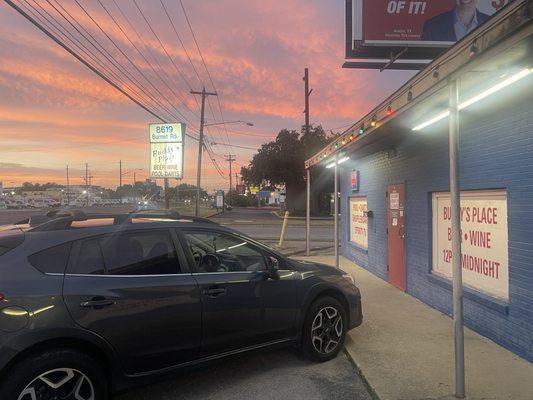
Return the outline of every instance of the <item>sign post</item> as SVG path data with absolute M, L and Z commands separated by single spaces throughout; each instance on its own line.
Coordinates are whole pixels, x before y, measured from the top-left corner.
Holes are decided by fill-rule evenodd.
M 458 101 L 459 95 L 458 82 L 455 80 L 451 82 L 449 90 L 449 106 L 450 116 L 449 120 L 450 186 L 451 222 L 452 255 L 453 285 L 453 299 L 455 350 L 455 394 L 457 398 L 465 398 L 465 374 L 464 351 L 463 303 L 463 299 L 461 253 L 461 215 L 459 181 L 459 164 L 458 159 L 459 143 L 459 116 Z

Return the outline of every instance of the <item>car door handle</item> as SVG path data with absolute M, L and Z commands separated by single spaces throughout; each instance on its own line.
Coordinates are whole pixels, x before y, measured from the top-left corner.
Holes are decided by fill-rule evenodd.
M 87 308 L 101 308 L 109 306 L 116 304 L 116 302 L 112 300 L 106 299 L 95 299 L 86 301 L 80 303 L 80 307 Z
M 202 294 L 213 298 L 221 296 L 226 294 L 226 292 L 227 292 L 225 288 L 217 287 L 212 287 L 203 291 Z

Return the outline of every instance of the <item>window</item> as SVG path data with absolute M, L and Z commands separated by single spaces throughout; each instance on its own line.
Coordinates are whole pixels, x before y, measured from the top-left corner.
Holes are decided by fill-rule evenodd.
M 196 269 L 201 272 L 228 272 L 251 271 L 258 271 L 266 269 L 265 259 L 262 251 L 245 240 L 236 236 L 219 232 L 187 232 L 185 235 L 188 245 L 194 259 Z
M 28 257 L 29 262 L 37 269 L 43 273 L 64 273 L 69 256 L 71 247 L 71 243 L 67 243 L 49 248 L 33 254 Z
M 366 214 L 368 209 L 367 197 L 351 197 L 349 200 L 349 216 L 350 220 L 349 225 L 350 232 L 349 241 L 359 246 L 364 249 L 368 249 L 368 218 Z
M 100 241 L 103 257 L 108 274 L 117 275 L 156 275 L 175 274 L 179 272 L 179 264 L 171 237 L 168 231 L 163 230 L 161 231 L 144 231 L 128 233 L 122 233 L 106 237 Z
M 19 231 L 21 230 L 16 229 L 16 233 L 9 233 L 5 234 L 0 237 L 0 256 L 15 248 L 24 242 L 24 234 Z
M 77 274 L 91 274 L 100 275 L 105 273 L 105 268 L 101 250 L 100 248 L 99 239 L 89 239 L 80 243 L 79 248 L 79 253 L 78 258 L 74 266 L 69 271 L 70 273 Z

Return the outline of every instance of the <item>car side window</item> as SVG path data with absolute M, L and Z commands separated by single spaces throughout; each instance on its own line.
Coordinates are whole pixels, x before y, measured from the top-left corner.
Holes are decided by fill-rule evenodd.
M 200 272 L 228 272 L 257 271 L 266 270 L 266 261 L 264 256 L 262 250 L 240 237 L 225 233 L 212 231 L 213 232 L 197 231 L 183 232 L 195 264 L 196 270 Z
M 107 274 L 116 275 L 159 275 L 176 274 L 180 272 L 179 263 L 172 239 L 168 230 L 162 230 L 160 231 L 142 231 L 121 233 L 102 238 L 100 244 L 107 272 Z
M 64 273 L 69 257 L 71 246 L 70 242 L 42 250 L 29 256 L 27 261 L 42 273 Z
M 78 256 L 76 261 L 69 269 L 69 273 L 76 274 L 80 274 L 103 275 L 105 272 L 105 267 L 98 237 L 97 238 L 82 241 L 79 245 Z

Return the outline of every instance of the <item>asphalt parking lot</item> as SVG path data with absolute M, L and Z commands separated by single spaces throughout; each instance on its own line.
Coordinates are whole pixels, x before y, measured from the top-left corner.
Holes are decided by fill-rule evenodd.
M 224 360 L 220 360 L 213 364 L 194 371 L 176 372 L 175 377 L 169 377 L 162 381 L 124 393 L 113 398 L 113 400 L 176 400 L 180 399 L 195 400 L 224 399 L 241 400 L 280 400 L 284 399 L 299 400 L 371 400 L 372 398 L 362 380 L 357 374 L 346 355 L 342 353 L 334 360 L 324 363 L 314 363 L 303 357 L 296 349 L 284 348 L 246 354 Z

